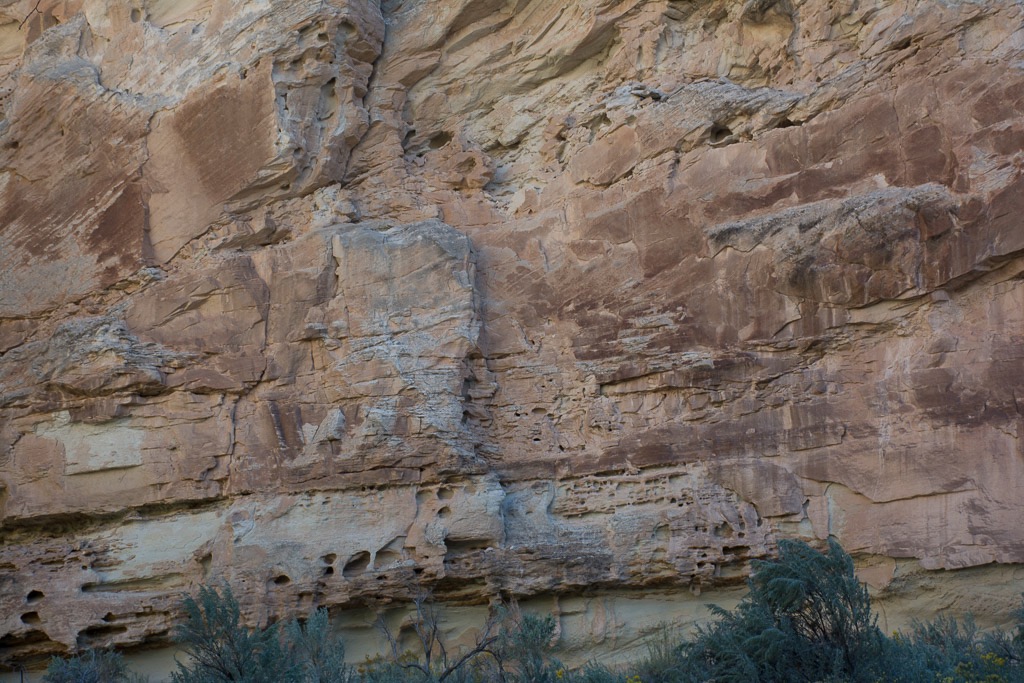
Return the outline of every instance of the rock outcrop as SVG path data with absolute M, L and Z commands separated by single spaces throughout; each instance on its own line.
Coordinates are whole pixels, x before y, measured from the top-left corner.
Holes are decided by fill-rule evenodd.
M 1018 397 L 1024 366 L 1024 9 L 1017 1 L 829 0 L 327 0 L 0 0 L 0 646 L 8 663 L 93 646 L 166 644 L 182 592 L 216 580 L 233 584 L 254 623 L 321 607 L 399 604 L 421 585 L 442 599 L 477 605 L 499 598 L 552 600 L 566 625 L 600 640 L 630 619 L 577 601 L 661 590 L 692 620 L 696 603 L 735 592 L 751 558 L 770 556 L 779 537 L 839 538 L 897 623 L 923 609 L 974 610 L 985 624 L 1006 619 L 1024 564 L 1024 453 Z

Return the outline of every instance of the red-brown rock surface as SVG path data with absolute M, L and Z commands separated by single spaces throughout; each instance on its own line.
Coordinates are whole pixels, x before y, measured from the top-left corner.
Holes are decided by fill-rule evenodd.
M 13 660 L 82 647 L 166 642 L 181 592 L 208 581 L 230 581 L 252 620 L 407 597 L 411 576 L 447 599 L 481 603 L 498 596 L 541 597 L 562 614 L 565 628 L 616 648 L 615 631 L 637 633 L 644 589 L 692 620 L 698 604 L 737 585 L 748 558 L 770 555 L 779 537 L 838 538 L 856 557 L 894 622 L 945 606 L 999 622 L 1013 605 L 1024 570 L 1024 460 L 1019 399 L 1024 367 L 1024 8 L 1013 0 L 565 0 L 40 0 L 0 0 L 0 656 Z

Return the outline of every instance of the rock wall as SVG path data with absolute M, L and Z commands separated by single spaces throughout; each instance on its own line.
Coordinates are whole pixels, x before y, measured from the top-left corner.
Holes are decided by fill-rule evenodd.
M 839 538 L 897 624 L 938 609 L 975 610 L 986 624 L 1005 619 L 1024 577 L 1024 467 L 1018 387 L 1024 374 L 1024 9 L 1015 0 L 443 0 L 0 0 L 0 656 L 10 663 L 89 646 L 166 644 L 181 593 L 207 582 L 230 582 L 254 623 L 326 607 L 380 606 L 406 599 L 417 583 L 458 604 L 483 604 L 500 597 L 553 605 L 582 647 L 633 628 L 641 596 L 672 601 L 689 621 L 711 596 L 733 599 L 751 558 L 770 556 L 779 537 Z

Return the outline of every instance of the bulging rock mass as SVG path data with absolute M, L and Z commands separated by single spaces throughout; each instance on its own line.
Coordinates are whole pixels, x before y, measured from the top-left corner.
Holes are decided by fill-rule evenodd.
M 0 0 L 0 658 L 11 664 L 97 646 L 142 647 L 168 643 L 183 592 L 230 583 L 252 624 L 330 608 L 399 604 L 424 585 L 440 600 L 477 606 L 498 599 L 531 600 L 559 616 L 562 636 L 582 648 L 635 646 L 646 604 L 671 604 L 682 621 L 707 617 L 695 607 L 736 594 L 751 559 L 770 556 L 780 538 L 838 539 L 855 557 L 891 627 L 942 608 L 974 612 L 983 625 L 1006 621 L 1024 579 L 1024 459 L 1020 397 L 1024 362 L 1024 7 L 1014 0 L 186 0 Z

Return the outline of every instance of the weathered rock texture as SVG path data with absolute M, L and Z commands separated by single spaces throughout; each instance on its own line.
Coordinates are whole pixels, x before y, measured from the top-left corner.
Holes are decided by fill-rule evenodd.
M 415 581 L 464 604 L 511 596 L 565 606 L 581 595 L 623 595 L 616 608 L 582 603 L 564 612 L 566 624 L 603 638 L 628 627 L 644 588 L 683 604 L 735 589 L 750 558 L 769 556 L 779 537 L 839 538 L 893 614 L 913 616 L 914 606 L 970 608 L 992 622 L 1005 617 L 1024 565 L 1024 476 L 1019 389 L 1024 373 L 1024 8 L 1013 0 L 324 0 L 0 0 L 0 604 L 0 645 L 9 661 L 92 646 L 166 643 L 181 592 L 214 580 L 232 583 L 254 622 L 327 606 L 374 605 L 407 598 Z

